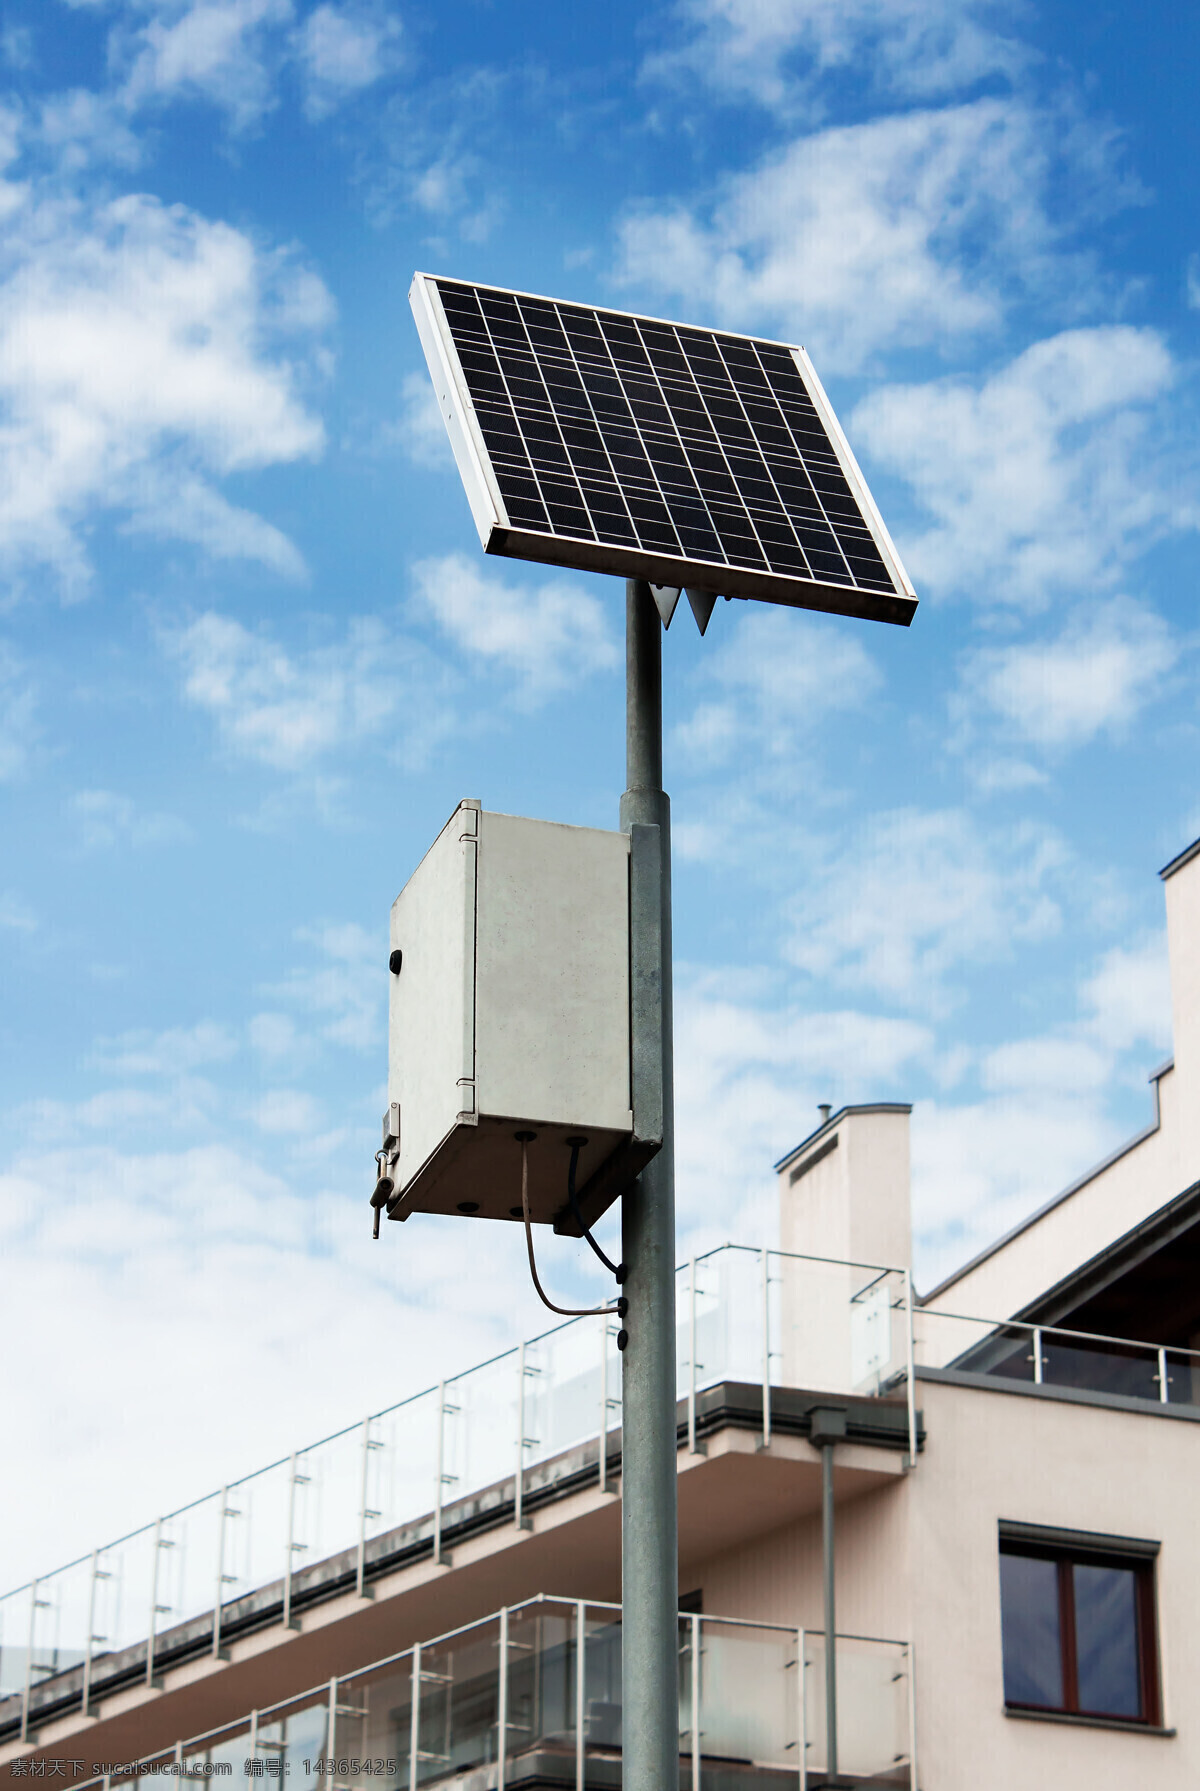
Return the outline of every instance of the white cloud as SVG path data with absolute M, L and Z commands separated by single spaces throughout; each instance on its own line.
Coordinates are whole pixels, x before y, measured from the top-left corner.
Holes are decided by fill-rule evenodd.
M 1054 591 L 1090 592 L 1113 583 L 1128 562 L 1169 532 L 1200 526 L 1200 513 L 1187 472 L 1155 431 L 1156 407 L 1176 382 L 1170 353 L 1156 330 L 1120 326 L 1069 331 L 1035 344 L 998 372 L 976 383 L 959 377 L 920 386 L 888 386 L 864 400 L 853 413 L 853 427 L 874 460 L 910 484 L 934 524 L 902 545 L 914 577 L 941 592 L 966 592 L 992 604 L 1039 605 Z
M 1046 1036 L 1008 1042 L 986 1054 L 981 1065 L 981 1079 L 985 1089 L 996 1091 L 1017 1091 L 1069 1100 L 1082 1095 L 1095 1095 L 1105 1087 L 1111 1072 L 1111 1060 L 1108 1054 L 1082 1038 L 1065 1036 Z
M 228 504 L 211 480 L 312 455 L 322 446 L 322 428 L 301 400 L 301 365 L 314 351 L 331 313 L 328 297 L 316 278 L 259 249 L 240 231 L 144 195 L 131 195 L 93 209 L 71 201 L 30 201 L 13 222 L 0 290 L 0 395 L 7 411 L 0 433 L 0 556 L 14 569 L 49 563 L 69 591 L 83 587 L 89 575 L 83 527 L 99 507 L 126 516 L 130 527 L 199 542 L 213 553 L 249 555 L 288 575 L 300 569 L 297 551 L 270 523 Z
M 276 1089 L 270 1091 L 254 1104 L 251 1110 L 252 1120 L 261 1132 L 294 1140 L 303 1138 L 317 1131 L 321 1122 L 321 1104 L 304 1091 L 289 1089 Z
M 164 634 L 163 647 L 182 668 L 184 696 L 212 717 L 228 749 L 284 772 L 304 769 L 324 755 L 388 732 L 390 742 L 407 741 L 413 751 L 428 752 L 451 723 L 443 702 L 446 674 L 412 643 L 373 617 L 350 621 L 342 640 L 290 653 L 262 632 L 252 632 L 237 621 L 209 611 L 184 627 Z
M 484 574 L 463 554 L 419 561 L 413 568 L 416 605 L 435 621 L 444 634 L 469 656 L 516 678 L 519 701 L 530 706 L 581 682 L 598 671 L 612 670 L 619 662 L 619 653 L 605 607 L 587 589 L 560 576 L 539 585 L 509 585 Z
M 235 128 L 244 128 L 257 121 L 273 101 L 274 76 L 281 50 L 271 28 L 287 26 L 295 15 L 291 0 L 142 0 L 141 9 L 152 15 L 132 31 L 123 21 L 115 37 L 128 68 L 123 97 L 129 107 L 177 99 L 202 99 L 227 111 Z
M 1050 830 L 1028 823 L 986 835 L 964 810 L 923 812 L 911 808 L 873 816 L 854 839 L 810 868 L 805 891 L 789 904 L 788 960 L 810 973 L 917 1007 L 939 1007 L 949 998 L 953 976 L 967 965 L 1005 959 L 1019 942 L 1038 942 L 1057 933 L 1063 919 L 1055 885 L 1070 861 L 1065 844 Z
M 929 1100 L 915 1103 L 912 1125 L 912 1158 L 915 1256 L 919 1281 L 928 1288 L 1021 1220 L 1098 1161 L 1121 1141 L 1121 1131 L 1108 1114 L 1099 1088 L 1053 1086 L 1046 1089 L 1022 1088 L 955 1105 Z M 1069 1068 L 1065 1058 L 1054 1066 L 1043 1060 L 1046 1068 Z
M 449 470 L 454 464 L 445 424 L 428 373 L 414 372 L 405 376 L 402 387 L 401 415 L 398 421 L 387 425 L 382 433 L 385 444 L 398 446 L 415 465 L 432 470 Z
M 1081 747 L 1101 733 L 1121 734 L 1157 692 L 1178 658 L 1179 648 L 1167 624 L 1150 607 L 1119 597 L 1099 604 L 1080 605 L 1057 636 L 1021 645 L 979 651 L 968 660 L 964 675 L 965 690 L 956 703 L 967 726 L 979 707 L 994 713 L 1018 738 L 1047 749 Z
M 104 1073 L 126 1076 L 179 1077 L 205 1066 L 228 1061 L 238 1052 L 237 1040 L 228 1027 L 209 1021 L 187 1028 L 173 1028 L 157 1033 L 141 1029 L 98 1041 L 88 1061 Z
M 401 33 L 400 20 L 381 5 L 330 4 L 327 0 L 308 15 L 296 36 L 296 48 L 307 84 L 306 111 L 314 121 L 323 118 L 346 99 L 374 84 L 398 64 Z
M 37 691 L 29 679 L 23 664 L 5 643 L 0 642 L 0 783 L 16 780 L 25 769 L 38 732 L 35 717 Z
M 860 707 L 879 691 L 883 675 L 851 630 L 800 613 L 751 604 L 738 618 L 730 636 L 705 663 L 704 682 L 722 693 L 716 700 L 706 697 L 674 731 L 674 743 L 692 767 L 727 763 L 737 753 L 752 752 L 754 759 L 785 756 L 793 750 L 797 736 L 810 732 L 835 711 Z
M 0 30 L 0 58 L 10 68 L 17 70 L 29 70 L 35 65 L 34 37 L 30 27 L 8 22 Z
M 1020 5 L 1000 6 L 988 0 L 682 0 L 673 14 L 689 34 L 685 45 L 650 56 L 642 68 L 645 78 L 676 81 L 685 76 L 728 98 L 748 98 L 776 112 L 791 113 L 799 106 L 812 107 L 820 102 L 820 85 L 845 72 L 883 92 L 917 98 L 961 91 L 989 75 L 1014 75 L 1028 62 L 1028 52 L 998 27 L 1005 15 L 1020 15 Z
M 87 849 L 108 848 L 121 844 L 140 846 L 175 843 L 190 837 L 190 830 L 180 818 L 166 813 L 144 812 L 128 797 L 112 791 L 93 789 L 78 792 L 69 800 L 69 810 L 77 824 L 81 844 Z
M 1169 1052 L 1171 1037 L 1171 993 L 1165 932 L 1153 933 L 1129 947 L 1111 948 L 1082 984 L 1080 994 L 1083 1029 L 1109 1051 L 1122 1051 L 1144 1043 L 1163 1053 Z
M 817 1103 L 883 1098 L 889 1090 L 904 1099 L 903 1079 L 917 1075 L 933 1058 L 934 1038 L 927 1026 L 908 1020 L 850 1010 L 810 1011 L 804 1005 L 768 1005 L 779 973 L 755 981 L 711 974 L 691 981 L 681 976 L 676 1001 L 677 1180 L 682 1251 L 706 1248 L 735 1236 L 746 1241 L 775 1242 L 778 1194 L 771 1164 L 818 1123 Z
M 297 931 L 297 941 L 316 950 L 317 963 L 295 969 L 280 983 L 263 992 L 317 1018 L 319 1034 L 329 1042 L 365 1053 L 382 1047 L 382 1012 L 387 996 L 386 950 L 383 934 L 377 936 L 355 923 L 329 924 Z
M 1165 933 L 1157 932 L 1105 953 L 1079 980 L 1075 1016 L 1040 1036 L 1009 1041 L 986 1052 L 979 1067 L 983 1098 L 954 1105 L 934 1101 L 918 1102 L 913 1127 L 914 1207 L 922 1278 L 936 1281 L 1076 1179 L 1123 1141 L 1124 1132 L 1112 1114 L 1112 1095 L 1121 1084 L 1145 1092 L 1145 1047 L 1162 1056 L 1170 1047 L 1170 1000 Z
M 0 1306 L 0 1354 L 14 1362 L 42 1319 L 37 1377 L 10 1377 L 5 1410 L 6 1446 L 30 1468 L 6 1489 L 6 1520 L 0 1540 L 0 1586 L 22 1582 L 350 1423 L 543 1329 L 523 1268 L 520 1228 L 426 1220 L 391 1228 L 373 1245 L 368 1203 L 371 1141 L 363 1138 L 362 1177 L 303 1186 L 224 1146 L 124 1155 L 99 1142 L 87 1150 L 85 1170 L 75 1148 L 28 1153 L 0 1171 L 0 1248 L 5 1258 L 6 1294 Z M 127 1461 L 130 1435 L 155 1436 L 131 1495 Z M 89 1485 L 87 1501 L 57 1501 L 51 1491 L 65 1482 Z M 96 1384 L 119 1388 L 120 1423 L 95 1397 Z M 387 1336 L 389 1348 L 363 1350 L 363 1336 Z M 147 1349 L 147 1339 L 167 1337 L 171 1349 Z
M 619 233 L 621 280 L 694 307 L 697 293 L 718 322 L 740 328 L 773 328 L 813 350 L 822 366 L 853 370 L 881 351 L 918 347 L 944 350 L 952 342 L 996 330 L 1014 296 L 1031 288 L 1042 294 L 1064 278 L 1059 232 L 1044 210 L 1048 173 L 1057 151 L 1051 123 L 1013 100 L 988 99 L 936 110 L 919 110 L 801 137 L 748 172 L 728 178 L 707 207 L 646 205 L 626 216 Z M 1071 303 L 1080 304 L 1092 282 L 1079 263 L 1072 270 Z

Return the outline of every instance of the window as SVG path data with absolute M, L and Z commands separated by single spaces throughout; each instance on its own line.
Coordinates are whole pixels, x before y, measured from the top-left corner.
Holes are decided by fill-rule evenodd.
M 1156 1544 L 1005 1522 L 999 1527 L 1004 1697 L 1007 1708 L 1119 1720 L 1156 1726 L 1160 1723 L 1154 1596 Z

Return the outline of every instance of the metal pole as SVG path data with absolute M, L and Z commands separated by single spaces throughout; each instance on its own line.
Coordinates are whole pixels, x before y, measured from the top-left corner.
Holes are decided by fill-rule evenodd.
M 1044 1368 L 1044 1363 L 1042 1339 L 1042 1332 L 1040 1327 L 1034 1329 L 1033 1335 L 1034 1351 L 1034 1382 L 1038 1385 L 1043 1384 Z
M 1169 1380 L 1166 1348 L 1158 1348 L 1158 1367 L 1159 1399 L 1162 1404 L 1169 1403 Z
M 679 1767 L 677 1606 L 678 1600 L 675 1272 L 669 801 L 662 787 L 661 621 L 647 582 L 627 580 L 627 786 L 620 809 L 621 828 L 658 827 L 660 889 L 657 915 L 645 913 L 636 888 L 631 906 L 631 970 L 634 983 L 658 980 L 660 1022 L 657 1040 L 639 1033 L 636 1003 L 633 1045 L 635 1088 L 641 1063 L 661 1066 L 662 1147 L 622 1199 L 622 1230 L 628 1341 L 623 1360 L 622 1468 L 622 1565 L 623 1791 L 664 1791 L 677 1784 Z
M 830 1787 L 838 1786 L 837 1689 L 835 1575 L 835 1509 L 833 1475 L 834 1444 L 827 1442 L 822 1447 L 822 1509 L 825 1651 L 826 1780 Z

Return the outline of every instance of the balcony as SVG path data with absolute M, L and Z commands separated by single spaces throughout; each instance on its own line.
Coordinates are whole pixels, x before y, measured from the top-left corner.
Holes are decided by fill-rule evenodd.
M 495 1522 L 524 1526 L 532 1509 L 582 1483 L 615 1492 L 619 1478 L 621 1369 L 613 1322 L 591 1318 L 571 1321 L 190 1504 L 0 1599 L 0 1743 L 30 1741 L 38 1728 L 68 1712 L 94 1713 L 99 1701 L 140 1683 L 149 1690 L 171 1666 L 206 1655 L 220 1661 L 231 1640 L 271 1621 L 287 1628 L 317 1601 L 351 1590 L 364 1594 L 377 1574 L 410 1558 L 443 1560 L 451 1542 Z M 680 1441 L 698 1458 L 706 1429 L 720 1422 L 754 1426 L 760 1446 L 783 1434 L 803 1435 L 806 1406 L 796 1387 L 854 1399 L 853 1438 L 911 1458 L 918 1443 L 909 1361 L 910 1289 L 905 1272 L 727 1246 L 683 1265 L 677 1278 Z
M 1200 1352 L 1026 1322 L 987 1320 L 922 1308 L 916 1314 L 915 1355 L 919 1373 L 930 1370 L 956 1377 L 1037 1387 L 1106 1404 L 1167 1407 L 1200 1407 Z
M 79 1781 L 81 1787 L 159 1787 L 165 1774 L 193 1779 L 293 1781 L 317 1791 L 509 1791 L 535 1785 L 614 1791 L 621 1783 L 621 1628 L 619 1607 L 539 1597 L 145 1758 L 102 1780 Z M 823 1637 L 774 1626 L 682 1613 L 679 1620 L 680 1791 L 728 1791 L 782 1785 L 813 1791 L 825 1781 Z M 908 1788 L 915 1786 L 911 1655 L 901 1642 L 847 1636 L 838 1638 L 840 1784 Z

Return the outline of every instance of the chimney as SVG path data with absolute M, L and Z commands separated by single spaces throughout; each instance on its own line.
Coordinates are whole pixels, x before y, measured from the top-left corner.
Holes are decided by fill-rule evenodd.
M 881 1103 L 841 1108 L 836 1114 L 823 1104 L 821 1126 L 776 1166 L 780 1186 L 781 1248 L 786 1252 L 896 1267 L 911 1266 L 911 1236 L 909 1133 L 910 1104 Z

